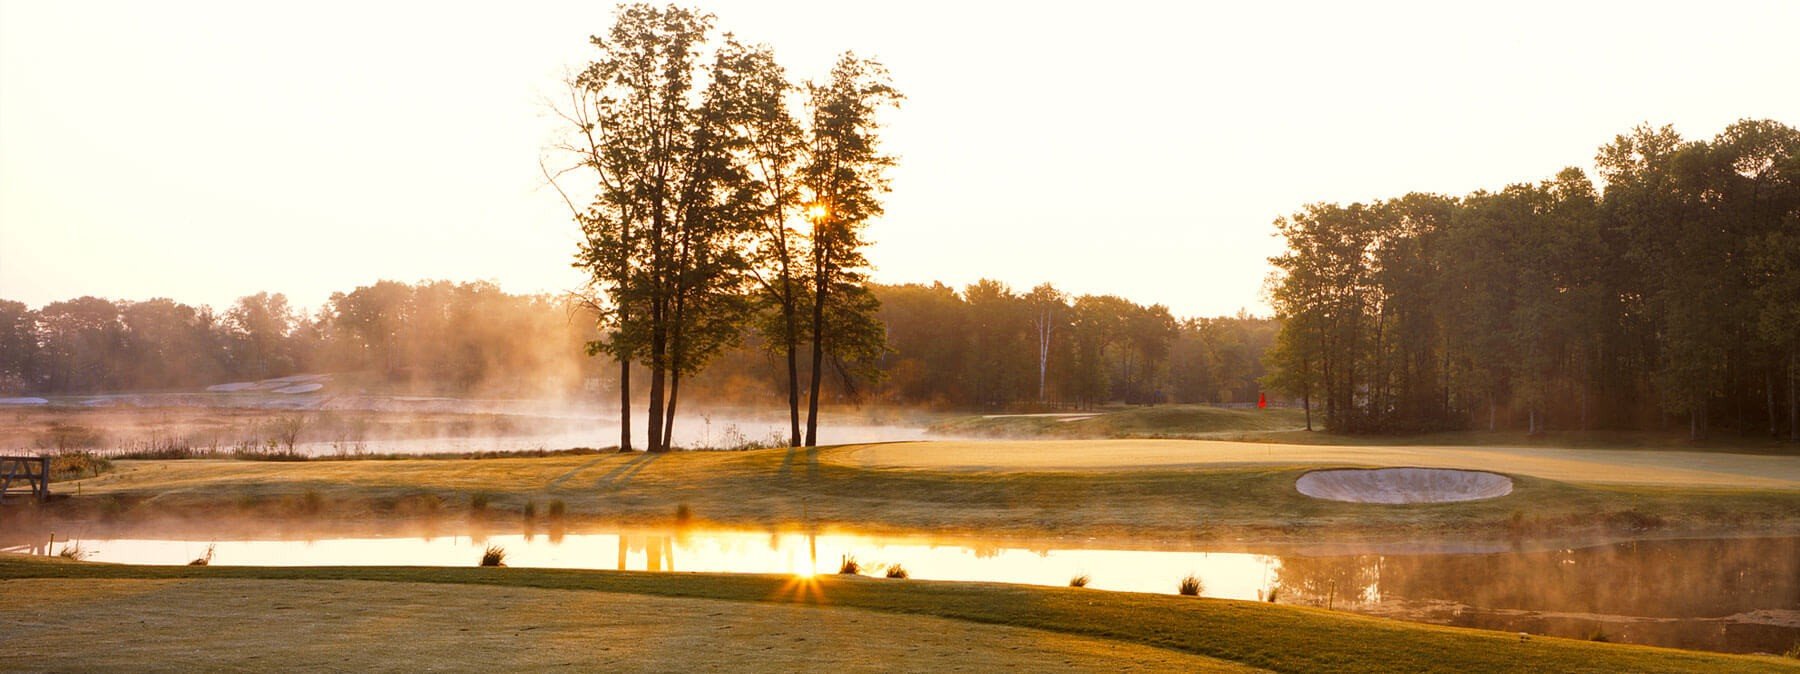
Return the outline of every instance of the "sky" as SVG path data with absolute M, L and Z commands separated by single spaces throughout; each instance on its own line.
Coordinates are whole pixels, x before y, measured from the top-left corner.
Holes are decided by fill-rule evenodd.
M 1671 124 L 1686 137 L 1708 138 L 1739 118 L 1768 118 L 1800 126 L 1800 2 L 1009 3 L 963 2 L 708 2 L 721 28 L 772 47 L 793 76 L 819 77 L 847 49 L 884 61 L 907 101 L 884 117 L 884 149 L 898 157 L 885 216 L 869 226 L 874 279 L 890 283 L 998 279 L 1022 291 L 1046 280 L 1073 294 L 1105 293 L 1168 306 L 1178 317 L 1266 312 L 1267 258 L 1282 249 L 1271 222 L 1312 202 L 1375 200 L 1420 191 L 1456 194 L 1548 178 L 1564 166 L 1590 167 L 1596 148 L 1640 123 Z M 586 38 L 611 26 L 609 2 L 153 2 L 0 0 L 0 297 L 36 305 L 83 295 L 137 300 L 161 297 L 222 307 L 254 291 L 283 292 L 302 307 L 380 279 L 492 280 L 511 292 L 560 292 L 580 285 L 570 262 L 579 233 L 537 164 L 558 133 L 547 107 L 565 72 L 590 58 Z

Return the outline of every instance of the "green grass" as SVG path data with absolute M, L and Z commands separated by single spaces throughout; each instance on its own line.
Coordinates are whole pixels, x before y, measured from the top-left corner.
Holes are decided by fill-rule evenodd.
M 0 578 L 354 580 L 526 587 L 764 603 L 799 604 L 927 616 L 1043 630 L 1168 649 L 1279 671 L 1385 672 L 1390 671 L 1547 671 L 1570 672 L 1793 671 L 1793 662 L 1777 658 L 1737 656 L 1540 637 L 1522 641 L 1515 634 L 1415 624 L 1309 608 L 1236 601 L 1006 585 L 823 577 L 805 580 L 782 576 L 653 573 L 536 569 L 376 567 L 285 568 L 128 566 L 62 562 L 0 555 Z
M 842 527 L 873 533 L 929 530 L 945 534 L 1030 537 L 1090 537 L 1124 545 L 1231 540 L 1275 542 L 1456 536 L 1460 538 L 1617 537 L 1732 534 L 1784 535 L 1800 532 L 1800 491 L 1578 484 L 1515 475 L 1515 494 L 1497 499 L 1456 504 L 1384 505 L 1340 503 L 1307 498 L 1292 488 L 1304 468 L 1277 466 L 1161 467 L 1127 470 L 1004 472 L 860 468 L 822 460 L 804 449 L 743 452 L 573 456 L 507 459 L 272 463 L 219 461 L 119 462 L 117 470 L 85 483 L 83 494 L 39 508 L 8 509 L 0 518 L 129 522 L 140 519 L 221 531 L 238 522 L 304 521 L 318 529 L 403 519 L 512 522 L 542 515 L 541 504 L 563 502 L 569 528 L 604 526 Z M 473 509 L 477 494 L 486 495 L 485 508 Z
M 1092 416 L 986 415 L 959 417 L 940 421 L 930 427 L 931 432 L 945 435 L 991 437 L 1099 438 L 1162 438 L 1209 437 L 1224 433 L 1245 433 L 1293 430 L 1304 428 L 1304 412 L 1290 409 L 1223 408 L 1203 405 L 1160 405 L 1154 406 L 1106 407 L 1091 411 Z

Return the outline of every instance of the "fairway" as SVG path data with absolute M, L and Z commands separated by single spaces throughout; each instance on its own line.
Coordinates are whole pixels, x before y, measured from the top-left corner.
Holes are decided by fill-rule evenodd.
M 1745 455 L 1708 452 L 1497 447 L 1305 445 L 1197 440 L 1048 440 L 1044 441 L 959 441 L 879 444 L 847 447 L 824 453 L 824 460 L 858 468 L 966 471 L 1094 471 L 1189 467 L 1334 465 L 1382 467 L 1395 466 L 1476 469 L 1570 482 L 1674 486 L 1800 489 L 1800 456 Z
M 0 614 L 13 645 L 0 659 L 0 669 L 169 668 L 495 669 L 569 667 L 616 670 L 784 670 L 823 666 L 848 671 L 1112 670 L 1211 671 L 1235 667 L 1297 672 L 1482 671 L 1631 672 L 1787 671 L 1793 661 L 1543 637 L 1522 640 L 1512 633 L 1414 624 L 1319 609 L 1265 603 L 1018 585 L 848 578 L 520 569 L 381 567 L 310 568 L 118 566 L 0 555 L 0 587 L 10 598 Z
M 0 611 L 11 644 L 0 660 L 0 669 L 142 669 L 150 661 L 157 670 L 230 669 L 383 669 L 402 662 L 411 670 L 620 669 L 793 671 L 813 667 L 854 670 L 940 671 L 1010 667 L 1096 671 L 1138 668 L 1168 671 L 1253 671 L 1249 667 L 1162 648 L 1031 629 L 868 610 L 517 587 L 357 581 L 201 579 L 175 580 L 86 580 L 26 579 L 0 581 L 9 602 Z

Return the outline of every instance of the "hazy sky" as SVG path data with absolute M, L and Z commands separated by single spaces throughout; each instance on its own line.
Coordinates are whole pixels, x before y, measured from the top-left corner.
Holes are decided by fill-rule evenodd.
M 887 119 L 887 149 L 900 157 L 886 216 L 870 228 L 877 280 L 967 283 L 985 275 L 1024 289 L 1046 279 L 1073 293 L 1114 293 L 1193 316 L 1266 310 L 1260 287 L 1278 245 L 1270 221 L 1311 201 L 1368 200 L 1417 190 L 1457 193 L 1546 178 L 1565 165 L 1590 166 L 1595 148 L 1639 122 L 1672 123 L 1687 137 L 1709 137 L 1739 117 L 1766 117 L 1800 125 L 1800 2 L 1454 3 L 991 3 L 705 2 L 740 37 L 771 43 L 792 74 L 818 76 L 844 48 L 881 58 L 909 100 Z M 611 25 L 608 2 L 432 3 L 344 2 L 68 2 L 0 0 L 0 297 L 36 305 L 85 294 L 140 300 L 160 296 L 220 306 L 255 290 L 283 291 L 303 306 L 379 278 L 494 280 L 512 292 L 561 291 L 579 283 L 568 264 L 578 232 L 538 173 L 537 160 L 555 125 L 542 106 L 566 68 L 588 57 L 587 36 Z

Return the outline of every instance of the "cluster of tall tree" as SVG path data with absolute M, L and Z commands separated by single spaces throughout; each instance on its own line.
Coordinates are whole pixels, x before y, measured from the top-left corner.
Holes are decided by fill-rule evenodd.
M 1261 357 L 1279 329 L 1273 320 L 1243 316 L 1227 318 L 1177 319 L 1162 305 L 1141 305 L 1113 295 L 1068 296 L 1047 283 L 1020 294 L 998 281 L 982 280 L 959 292 L 941 284 L 874 287 L 891 350 L 880 362 L 883 379 L 875 383 L 872 394 L 887 400 L 961 408 L 992 408 L 1039 405 L 1087 406 L 1118 401 L 1140 404 L 1165 402 L 1222 403 L 1255 401 L 1263 368 Z
M 640 364 L 648 374 L 647 433 L 650 451 L 668 450 L 682 384 L 753 325 L 784 357 L 792 444 L 815 445 L 823 374 L 828 361 L 841 367 L 862 367 L 883 349 L 865 276 L 863 226 L 881 212 L 890 158 L 879 151 L 877 113 L 900 100 L 881 64 L 846 52 L 823 79 L 803 84 L 792 82 L 767 45 L 751 45 L 715 31 L 711 14 L 681 8 L 623 5 L 610 32 L 590 39 L 598 54 L 569 82 L 568 99 L 559 111 L 569 124 L 570 139 L 556 147 L 573 165 L 546 178 L 579 176 L 576 191 L 592 194 L 583 206 L 558 186 L 585 235 L 575 263 L 590 275 L 592 305 L 603 315 L 606 333 L 590 349 L 612 356 L 619 368 L 622 448 L 631 448 L 632 364 Z M 807 349 L 809 380 L 802 386 L 802 348 Z M 800 399 L 808 398 L 803 437 Z
M 618 370 L 586 355 L 585 344 L 600 337 L 593 312 L 566 296 L 512 295 L 488 283 L 381 282 L 334 294 L 316 310 L 295 309 L 281 294 L 250 294 L 223 311 L 160 299 L 134 303 L 85 297 L 32 308 L 0 299 L 0 396 L 199 389 L 208 385 L 306 373 L 328 373 L 377 393 L 573 397 L 616 394 L 621 384 Z M 1118 402 L 1247 403 L 1257 399 L 1263 354 L 1274 340 L 1280 323 L 1260 317 L 1175 318 L 1161 305 L 1142 305 L 1114 296 L 1069 296 L 1047 284 L 1019 293 L 997 281 L 983 280 L 959 290 L 941 284 L 867 285 L 868 299 L 879 307 L 870 319 L 885 347 L 852 365 L 824 362 L 821 388 L 829 404 L 869 402 L 948 409 L 1030 409 Z M 778 331 L 757 329 L 719 350 L 708 369 L 684 382 L 685 396 L 707 405 L 757 406 L 788 396 L 787 348 Z M 636 394 L 644 394 L 645 365 L 633 365 Z M 798 379 L 811 381 L 810 361 L 800 361 Z
M 1709 140 L 1683 140 L 1671 127 L 1639 127 L 1599 149 L 1596 163 L 1603 190 L 1578 169 L 1565 169 L 1549 180 L 1455 197 L 1417 193 L 1367 204 L 1315 204 L 1275 222 L 1289 249 L 1275 259 L 1269 294 L 1283 327 L 1269 355 L 1271 386 L 1322 407 L 1325 424 L 1335 431 L 1374 432 L 1466 427 L 1519 427 L 1535 434 L 1549 429 L 1662 428 L 1681 423 L 1697 439 L 1713 428 L 1800 438 L 1800 179 L 1800 131 L 1775 121 L 1744 120 Z
M 260 293 L 244 297 L 222 313 L 165 299 L 133 302 L 86 297 L 51 303 L 34 310 L 19 302 L 0 300 L 0 394 L 65 394 L 195 388 L 220 383 L 317 372 L 354 374 L 363 383 L 392 391 L 537 395 L 577 390 L 583 383 L 581 347 L 596 335 L 590 319 L 570 320 L 576 308 L 560 297 L 508 295 L 490 283 L 433 282 L 410 284 L 385 281 L 335 295 L 314 313 L 295 309 L 282 294 Z

